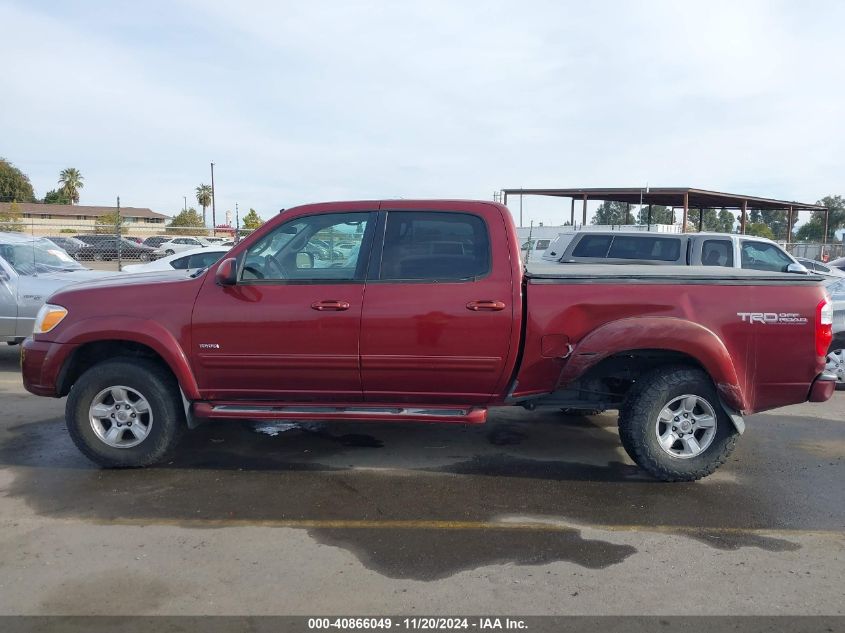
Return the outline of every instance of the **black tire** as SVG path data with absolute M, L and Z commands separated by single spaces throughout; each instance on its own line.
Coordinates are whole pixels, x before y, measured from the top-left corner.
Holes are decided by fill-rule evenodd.
M 97 261 L 103 261 L 104 257 L 103 253 L 97 252 L 92 255 L 92 260 Z
M 150 255 L 146 253 L 140 253 L 138 257 L 139 261 L 142 262 L 149 262 L 150 260 Z
M 66 403 L 66 422 L 71 438 L 84 455 L 101 466 L 109 468 L 130 468 L 147 466 L 163 460 L 175 449 L 186 427 L 184 414 L 176 380 L 167 369 L 150 360 L 121 358 L 102 362 L 87 370 L 73 385 Z M 96 395 L 103 390 L 116 385 L 126 386 L 143 394 L 150 406 L 153 421 L 148 435 L 136 446 L 125 448 L 112 447 L 99 438 L 93 429 L 89 417 L 89 409 Z
M 675 366 L 656 369 L 639 378 L 629 392 L 621 409 L 618 422 L 621 441 L 627 453 L 635 463 L 657 479 L 664 481 L 694 481 L 711 474 L 726 461 L 735 446 L 737 433 L 733 423 L 721 407 L 714 385 L 705 372 L 690 367 Z M 677 397 L 688 394 L 697 396 L 707 401 L 715 412 L 716 424 L 715 434 L 709 446 L 699 454 L 689 458 L 675 457 L 661 447 L 656 430 L 657 421 L 661 410 Z

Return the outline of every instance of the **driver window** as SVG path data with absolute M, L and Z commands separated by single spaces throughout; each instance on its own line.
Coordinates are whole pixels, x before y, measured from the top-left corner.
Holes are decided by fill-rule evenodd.
M 370 212 L 354 212 L 352 213 L 324 214 L 298 218 L 282 225 L 255 244 L 247 253 L 241 273 L 241 280 L 245 282 L 280 281 L 309 282 L 330 281 L 349 281 L 363 279 L 366 261 L 360 254 L 366 236 L 373 223 Z
M 787 268 L 793 261 L 779 249 L 776 245 L 763 242 L 751 241 L 743 241 L 741 249 L 741 258 L 742 268 L 776 272 L 786 272 Z

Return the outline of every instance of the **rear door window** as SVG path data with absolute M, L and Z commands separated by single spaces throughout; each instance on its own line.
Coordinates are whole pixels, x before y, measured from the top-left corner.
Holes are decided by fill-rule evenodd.
M 615 236 L 610 247 L 607 257 L 615 259 L 629 259 L 663 261 L 677 261 L 680 255 L 680 240 L 675 238 L 668 238 L 649 236 Z
M 575 247 L 572 253 L 572 257 L 599 258 L 603 258 L 607 257 L 608 250 L 612 241 L 612 236 L 604 235 L 584 235 Z
M 190 256 L 188 268 L 206 268 L 210 266 L 220 258 L 222 254 L 218 252 L 206 252 L 204 253 L 198 253 Z
M 707 266 L 733 267 L 734 263 L 733 250 L 733 245 L 730 240 L 718 239 L 712 239 L 703 241 L 701 259 L 702 265 Z
M 469 280 L 486 275 L 490 270 L 490 251 L 487 227 L 480 217 L 466 213 L 399 211 L 389 211 L 387 217 L 380 273 L 380 280 Z

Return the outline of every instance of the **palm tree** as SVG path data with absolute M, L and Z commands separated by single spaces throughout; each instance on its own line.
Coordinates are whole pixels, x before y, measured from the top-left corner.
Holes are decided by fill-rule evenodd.
M 60 178 L 58 182 L 61 186 L 61 192 L 74 203 L 79 203 L 79 189 L 83 188 L 83 177 L 77 168 L 66 168 L 60 172 Z
M 205 227 L 206 221 L 206 209 L 212 202 L 212 190 L 210 186 L 205 184 L 200 184 L 196 189 L 196 197 L 198 204 L 202 206 L 203 214 L 203 224 Z

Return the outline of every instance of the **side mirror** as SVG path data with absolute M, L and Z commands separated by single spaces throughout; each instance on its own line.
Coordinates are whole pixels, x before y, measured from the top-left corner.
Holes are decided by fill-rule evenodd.
M 805 274 L 809 274 L 808 268 L 799 263 L 792 263 L 787 266 L 786 272 L 790 273 Z
M 313 269 L 314 267 L 315 258 L 313 253 L 301 251 L 296 254 L 296 269 Z
M 236 284 L 237 280 L 237 260 L 234 258 L 226 258 L 217 266 L 215 277 L 217 284 L 223 286 L 231 286 Z

